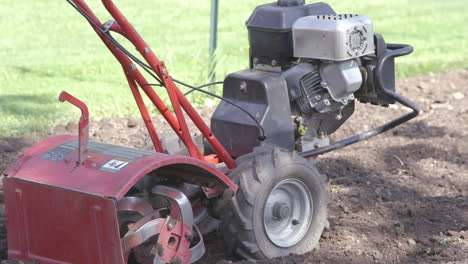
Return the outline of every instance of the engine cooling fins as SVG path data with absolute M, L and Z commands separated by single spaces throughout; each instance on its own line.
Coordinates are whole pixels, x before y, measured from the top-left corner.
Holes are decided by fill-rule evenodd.
M 297 103 L 299 108 L 302 113 L 308 114 L 314 111 L 315 102 L 318 100 L 315 98 L 323 88 L 321 86 L 321 79 L 320 75 L 318 71 L 313 71 L 303 77 L 300 81 L 300 92 L 301 96 L 297 99 Z

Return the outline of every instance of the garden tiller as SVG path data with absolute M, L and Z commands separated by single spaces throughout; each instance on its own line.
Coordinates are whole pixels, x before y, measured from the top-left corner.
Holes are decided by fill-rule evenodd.
M 63 136 L 47 139 L 26 150 L 4 173 L 3 179 L 6 208 L 9 258 L 54 264 L 77 263 L 193 263 L 202 257 L 205 251 L 203 235 L 217 231 L 229 254 L 246 259 L 262 259 L 308 252 L 317 247 L 322 233 L 327 226 L 327 206 L 330 201 L 325 188 L 326 178 L 315 167 L 313 158 L 382 133 L 415 117 L 419 110 L 415 103 L 395 93 L 394 57 L 410 54 L 413 49 L 409 45 L 386 44 L 382 36 L 374 33 L 372 21 L 366 15 L 338 14 L 326 3 L 305 4 L 303 0 L 282 0 L 257 7 L 247 22 L 250 46 L 250 68 L 230 74 L 224 79 L 222 98 L 202 88 L 216 83 L 195 87 L 174 78 L 111 0 L 101 0 L 114 20 L 102 23 L 82 0 L 67 0 L 87 21 L 121 65 L 148 132 L 154 150 L 140 150 L 88 140 L 89 113 L 85 104 L 64 91 L 59 98 L 61 102 L 67 101 L 82 110 L 78 136 Z M 328 139 L 353 113 L 357 101 L 382 106 L 399 103 L 413 110 L 368 132 L 333 143 Z M 181 91 L 178 85 L 222 99 L 211 117 L 211 128 L 206 124 Z M 172 137 L 157 133 L 142 97 L 142 92 L 148 97 L 173 130 Z M 141 55 L 140 59 L 123 47 L 111 34 L 119 34 L 130 41 Z M 155 90 L 167 90 L 172 107 L 168 107 Z M 187 116 L 200 132 L 196 135 L 188 130 Z M 144 76 L 150 77 L 155 81 L 149 82 Z

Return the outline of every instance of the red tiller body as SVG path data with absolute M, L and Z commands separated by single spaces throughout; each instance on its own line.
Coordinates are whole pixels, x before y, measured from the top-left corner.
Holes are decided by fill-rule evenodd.
M 150 173 L 169 165 L 184 165 L 194 170 L 195 179 L 189 180 L 193 175 L 176 174 L 176 169 L 172 168 L 171 177 L 180 177 L 205 186 L 209 185 L 213 187 L 222 189 L 228 187 L 233 189 L 237 188 L 227 176 L 207 163 L 193 157 L 163 154 L 122 147 L 114 145 L 91 141 L 88 150 L 88 159 L 80 166 L 75 165 L 78 158 L 78 138 L 74 136 L 64 136 L 48 139 L 30 148 L 7 169 L 4 174 L 11 177 L 59 187 L 102 196 L 118 200 L 122 198 L 135 183 L 144 176 Z M 115 159 L 122 168 L 115 172 L 102 166 Z M 157 177 L 163 177 L 166 175 L 161 173 Z
M 110 199 L 98 196 L 37 183 L 17 178 L 6 177 L 4 181 L 4 192 L 6 200 L 6 207 L 8 234 L 8 259 L 16 259 L 36 261 L 40 263 L 60 264 L 71 263 L 104 263 L 108 264 L 125 263 L 120 243 L 119 230 L 114 202 Z
M 139 245 L 139 232 L 149 232 L 154 236 L 158 234 L 159 258 L 166 262 L 181 260 L 183 264 L 195 261 L 205 252 L 201 234 L 199 243 L 191 248 L 191 240 L 194 230 L 191 204 L 188 199 L 176 200 L 186 196 L 176 189 L 152 188 L 154 193 L 173 201 L 170 215 L 163 219 L 157 210 L 145 216 L 137 224 L 143 226 L 155 226 L 148 231 L 134 230 L 121 235 L 118 212 L 122 210 L 133 210 L 140 214 L 138 197 L 124 197 L 144 176 L 156 177 L 160 180 L 175 181 L 199 185 L 208 198 L 219 196 L 227 189 L 237 191 L 237 186 L 226 176 L 227 172 L 236 168 L 236 163 L 214 135 L 171 78 L 163 62 L 158 59 L 140 36 L 110 0 L 102 0 L 103 4 L 115 20 L 102 24 L 83 0 L 68 1 L 87 18 L 95 31 L 121 65 L 156 152 L 150 152 L 91 141 L 88 137 L 89 115 L 87 105 L 64 91 L 60 96 L 60 102 L 68 101 L 80 109 L 82 114 L 79 124 L 78 136 L 64 136 L 48 139 L 35 145 L 27 150 L 5 171 L 3 180 L 5 197 L 8 237 L 8 254 L 10 259 L 32 260 L 41 263 L 93 263 L 125 264 L 129 255 L 129 250 Z M 130 55 L 112 41 L 106 31 L 113 31 L 128 39 L 138 50 L 167 90 L 175 115 L 171 112 L 132 61 Z M 141 90 L 146 94 L 187 148 L 190 156 L 166 155 L 143 99 Z M 183 110 L 211 145 L 217 155 L 204 156 L 194 143 L 186 122 Z M 225 172 L 218 171 L 212 163 L 224 163 L 227 168 Z M 175 238 L 176 244 L 164 240 Z M 147 202 L 145 207 L 153 209 Z M 167 228 L 173 224 L 177 228 Z M 132 199 L 137 203 L 131 204 Z
M 8 254 L 11 259 L 33 260 L 43 263 L 125 263 L 121 244 L 115 202 L 123 197 L 133 185 L 144 176 L 150 174 L 163 178 L 178 178 L 184 181 L 221 190 L 229 188 L 235 191 L 237 187 L 222 173 L 205 162 L 193 157 L 172 155 L 150 152 L 91 141 L 88 148 L 88 156 L 82 165 L 77 164 L 79 153 L 77 136 L 62 136 L 45 140 L 25 151 L 4 173 L 4 186 L 7 221 L 9 249 Z

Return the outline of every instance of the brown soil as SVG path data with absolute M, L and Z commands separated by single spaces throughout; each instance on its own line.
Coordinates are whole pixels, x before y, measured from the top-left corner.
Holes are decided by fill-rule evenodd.
M 329 178 L 329 190 L 333 199 L 329 212 L 331 228 L 322 235 L 320 249 L 303 256 L 294 256 L 259 262 L 266 263 L 468 263 L 468 90 L 466 86 L 468 79 L 468 71 L 413 78 L 398 81 L 398 92 L 418 102 L 423 112 L 417 119 L 375 138 L 323 156 L 317 160 L 317 165 Z M 97 140 L 140 148 L 145 145 L 146 132 L 141 121 L 136 117 L 114 120 L 107 119 L 91 123 L 91 136 Z M 404 112 L 401 106 L 392 106 L 388 109 L 359 104 L 355 114 L 333 138 L 341 138 L 369 129 Z M 74 134 L 76 130 L 75 124 L 53 129 L 48 133 L 30 135 L 25 137 L 0 139 L 0 172 L 27 147 L 49 136 L 63 134 Z M 223 254 L 223 246 L 215 235 L 207 237 L 208 254 L 198 263 L 230 263 L 234 260 Z M 6 245 L 2 195 L 0 193 L 0 259 L 6 257 Z M 210 110 L 203 110 L 202 115 L 208 118 Z M 164 122 L 157 120 L 156 127 L 165 126 Z

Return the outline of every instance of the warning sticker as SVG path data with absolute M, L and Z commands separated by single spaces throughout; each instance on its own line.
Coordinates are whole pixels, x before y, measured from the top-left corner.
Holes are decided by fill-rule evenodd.
M 114 159 L 110 160 L 101 166 L 99 169 L 101 171 L 112 173 L 117 173 L 127 166 L 130 162 L 131 161 L 126 161 Z

